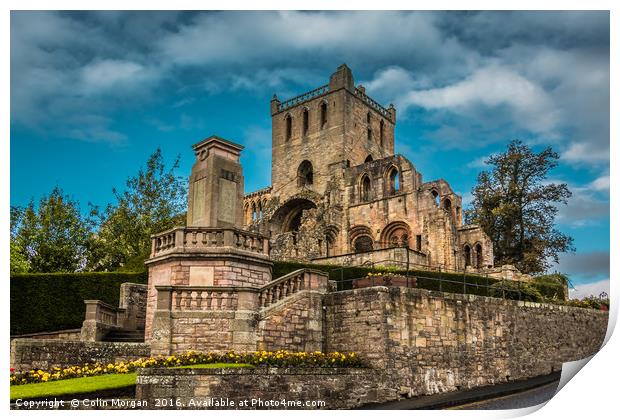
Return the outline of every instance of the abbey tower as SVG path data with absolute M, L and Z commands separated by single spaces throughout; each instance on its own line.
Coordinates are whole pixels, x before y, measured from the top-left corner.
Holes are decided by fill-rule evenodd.
M 309 261 L 327 264 L 361 264 L 369 261 L 386 265 L 401 265 L 406 262 L 419 268 L 458 270 L 483 270 L 493 266 L 493 252 L 490 240 L 478 226 L 463 226 L 461 199 L 444 179 L 425 182 L 413 164 L 403 156 L 394 154 L 396 111 L 392 104 L 387 109 L 367 95 L 364 86 L 355 86 L 352 71 L 344 63 L 329 77 L 329 83 L 286 101 L 280 101 L 275 95 L 271 101 L 272 131 L 272 186 L 246 195 L 244 201 L 245 226 L 271 237 L 271 257 L 275 259 Z

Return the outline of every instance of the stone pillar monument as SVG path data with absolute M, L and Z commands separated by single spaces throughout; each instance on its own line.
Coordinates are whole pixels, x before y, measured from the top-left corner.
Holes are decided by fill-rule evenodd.
M 190 350 L 256 350 L 256 319 L 260 289 L 272 281 L 272 263 L 269 257 L 269 239 L 261 234 L 243 230 L 243 176 L 239 158 L 243 147 L 214 135 L 192 146 L 196 159 L 189 180 L 187 226 L 174 228 L 152 236 L 152 249 L 150 257 L 146 262 L 149 274 L 145 338 L 151 345 L 153 354 L 172 354 Z
M 243 146 L 241 146 L 216 136 L 212 136 L 192 146 L 196 159 L 189 181 L 189 186 L 187 220 L 187 227 L 230 227 L 241 228 L 243 224 L 243 203 L 244 187 L 242 170 L 239 160 Z

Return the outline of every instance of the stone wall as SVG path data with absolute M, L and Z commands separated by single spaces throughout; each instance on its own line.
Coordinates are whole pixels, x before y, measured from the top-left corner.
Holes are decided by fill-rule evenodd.
M 607 326 L 607 312 L 562 306 L 506 300 L 469 295 L 449 294 L 418 289 L 375 287 L 332 293 L 326 296 L 325 351 L 355 351 L 364 355 L 372 367 L 388 371 L 398 381 L 402 391 L 410 395 L 432 394 L 476 387 L 543 375 L 561 369 L 562 363 L 587 357 L 598 351 L 603 341 Z
M 150 347 L 142 343 L 127 343 L 93 342 L 34 339 L 15 339 L 11 342 L 10 365 L 18 372 L 33 369 L 49 369 L 53 367 L 60 367 L 98 362 L 103 363 L 113 363 L 126 360 L 132 360 L 142 357 L 150 357 Z
M 149 407 L 156 408 L 156 400 L 168 400 L 175 403 L 171 406 L 158 407 L 164 409 L 201 408 L 222 409 L 276 409 L 286 408 L 281 403 L 283 399 L 292 404 L 300 404 L 287 408 L 296 409 L 342 409 L 351 408 L 370 403 L 391 400 L 397 398 L 396 390 L 390 387 L 391 381 L 375 369 L 344 369 L 340 368 L 306 369 L 275 368 L 235 369 L 178 369 L 152 368 L 139 370 L 135 397 L 139 400 L 146 400 Z M 227 402 L 225 406 L 204 406 L 208 403 L 214 403 L 211 398 Z M 325 402 L 320 406 L 312 406 L 312 402 Z M 248 406 L 241 406 L 245 400 Z M 278 402 L 277 407 L 270 402 Z M 310 406 L 305 405 L 308 400 Z M 259 398 L 263 404 L 258 403 Z
M 365 252 L 356 253 L 313 259 L 311 263 L 319 264 L 353 266 L 367 265 L 371 268 L 373 261 L 379 266 L 394 266 L 406 268 L 408 262 L 411 269 L 428 269 L 427 259 L 425 255 L 412 249 L 402 248 L 393 248 L 381 249 Z M 407 258 L 407 252 L 409 255 L 409 261 Z
M 323 312 L 322 307 L 323 293 L 314 291 L 303 291 L 278 304 L 264 311 L 258 325 L 258 335 L 257 350 L 273 351 L 282 349 L 292 351 L 321 351 L 323 346 Z
M 16 339 L 24 338 L 25 339 L 35 339 L 58 340 L 80 340 L 81 336 L 81 328 L 71 329 L 63 330 L 48 332 L 41 332 L 37 333 L 25 334 L 15 336 L 11 336 L 11 340 Z

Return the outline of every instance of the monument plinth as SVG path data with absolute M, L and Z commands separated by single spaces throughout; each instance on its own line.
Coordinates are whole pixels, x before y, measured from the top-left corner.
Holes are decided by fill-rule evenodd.
M 170 354 L 183 347 L 184 330 L 189 337 L 202 337 L 198 350 L 210 350 L 218 348 L 245 350 L 256 348 L 252 310 L 257 308 L 260 289 L 272 281 L 272 264 L 269 258 L 269 237 L 243 229 L 243 175 L 240 160 L 241 146 L 216 136 L 212 136 L 192 146 L 196 157 L 189 180 L 187 226 L 174 228 L 152 236 L 152 248 L 150 258 L 146 261 L 149 273 L 145 339 L 151 343 L 153 354 Z M 198 311 L 204 318 L 203 322 L 187 325 L 174 314 L 186 311 Z

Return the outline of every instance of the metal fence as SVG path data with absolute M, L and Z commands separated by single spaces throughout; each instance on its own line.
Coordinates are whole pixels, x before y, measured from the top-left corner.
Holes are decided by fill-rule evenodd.
M 387 275 L 394 274 L 406 276 L 406 287 L 412 287 L 443 292 L 470 294 L 485 296 L 500 297 L 504 299 L 522 300 L 526 295 L 522 281 L 511 281 L 515 288 L 507 287 L 505 282 L 500 279 L 490 277 L 486 274 L 472 274 L 465 271 L 447 271 L 428 266 L 428 270 L 421 269 L 418 271 L 433 271 L 437 276 L 430 276 L 410 275 L 416 269 L 411 269 L 408 263 L 405 269 L 392 269 L 388 264 L 402 265 L 402 261 L 390 260 L 384 260 L 353 266 L 342 266 L 329 270 L 329 278 L 336 282 L 338 291 L 352 289 L 354 281 L 362 278 L 344 278 L 345 270 L 367 268 L 374 271 L 380 270 L 376 267 L 389 267 L 390 271 L 386 272 Z M 369 287 L 385 285 L 384 281 L 378 279 L 374 276 L 369 276 L 370 286 L 363 287 Z M 469 279 L 474 276 L 484 279 L 484 283 L 472 283 Z M 462 275 L 462 280 L 455 280 L 454 276 Z M 422 266 L 416 263 L 415 267 Z M 446 278 L 448 274 L 452 279 Z M 429 287 L 434 284 L 437 287 Z M 415 278 L 415 283 L 411 280 Z

